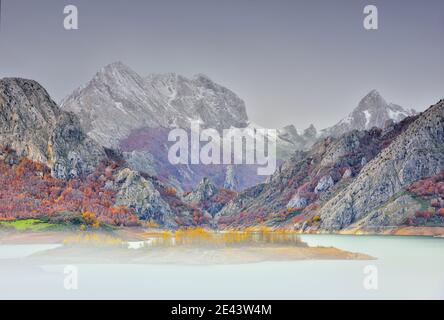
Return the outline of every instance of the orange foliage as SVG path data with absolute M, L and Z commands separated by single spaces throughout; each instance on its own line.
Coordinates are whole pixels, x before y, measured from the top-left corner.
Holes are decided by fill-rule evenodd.
M 138 220 L 131 209 L 124 207 L 111 207 L 115 200 L 115 192 L 105 188 L 105 183 L 113 178 L 109 173 L 110 168 L 117 168 L 117 166 L 103 163 L 93 173 L 86 177 L 69 180 L 56 179 L 51 176 L 49 168 L 44 165 L 22 157 L 16 165 L 10 165 L 0 160 L 0 219 L 12 219 L 45 216 L 51 216 L 58 213 L 67 212 L 78 213 L 85 221 L 88 226 L 98 227 L 100 223 L 119 225 L 132 225 L 137 224 Z M 106 178 L 105 171 L 109 172 Z
M 175 188 L 171 187 L 165 189 L 165 193 L 168 195 L 174 195 L 178 192 L 177 191 Z

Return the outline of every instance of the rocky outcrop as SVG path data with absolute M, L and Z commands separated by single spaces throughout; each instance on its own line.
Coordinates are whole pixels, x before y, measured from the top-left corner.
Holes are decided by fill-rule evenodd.
M 218 189 L 208 178 L 204 178 L 198 185 L 195 190 L 189 193 L 184 197 L 184 201 L 189 204 L 193 207 L 197 208 L 202 211 L 208 213 L 211 218 L 215 216 L 225 205 L 235 197 L 236 193 L 231 190 L 225 189 Z
M 317 130 L 313 124 L 311 124 L 308 128 L 304 130 L 303 135 L 304 138 L 309 141 L 314 141 L 317 139 L 318 135 L 318 134 Z
M 235 169 L 233 165 L 229 165 L 226 167 L 225 174 L 225 179 L 223 187 L 226 189 L 231 190 L 237 190 L 239 185 L 239 183 L 236 174 Z
M 310 203 L 309 200 L 309 199 L 302 197 L 298 194 L 296 194 L 288 203 L 286 207 L 289 208 L 293 208 L 297 209 L 304 208 Z
M 0 146 L 7 146 L 15 150 L 20 155 L 48 165 L 51 169 L 53 176 L 64 179 L 79 176 L 91 172 L 106 155 L 103 148 L 86 136 L 82 130 L 78 120 L 75 115 L 63 111 L 53 102 L 44 88 L 34 81 L 16 78 L 5 78 L 0 80 Z
M 387 201 L 384 205 L 376 209 L 372 210 L 361 219 L 348 226 L 347 229 L 355 229 L 368 232 L 382 232 L 388 229 L 392 229 L 406 224 L 406 221 L 417 211 L 421 209 L 421 203 L 413 198 L 411 195 L 404 193 L 400 193 L 400 194 Z
M 329 175 L 322 177 L 321 179 L 316 186 L 314 190 L 315 194 L 316 193 L 324 192 L 328 190 L 334 185 L 334 181 L 332 177 Z
M 167 228 L 174 228 L 178 226 L 174 219 L 176 217 L 167 203 L 162 198 L 160 194 L 156 189 L 152 182 L 144 178 L 138 173 L 127 168 L 120 171 L 117 175 L 114 184 L 107 186 L 117 192 L 116 199 L 116 205 L 123 205 L 133 209 L 140 220 L 151 220 Z
M 318 139 L 318 133 L 314 125 L 311 125 L 307 128 L 301 133 L 292 125 L 289 125 L 277 131 L 278 142 L 277 147 L 277 152 L 281 159 L 287 160 L 295 150 L 308 150 Z
M 209 179 L 205 177 L 198 185 L 195 190 L 194 190 L 185 197 L 187 201 L 194 203 L 197 203 L 201 201 L 207 201 L 218 193 L 218 190 L 215 185 L 211 183 Z
M 350 178 L 353 176 L 353 173 L 351 169 L 349 168 L 347 168 L 343 174 L 342 177 L 343 179 Z

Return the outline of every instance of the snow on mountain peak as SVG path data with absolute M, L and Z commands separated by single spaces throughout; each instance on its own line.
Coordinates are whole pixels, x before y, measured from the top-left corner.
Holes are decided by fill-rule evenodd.
M 406 117 L 415 115 L 417 113 L 413 110 L 408 110 L 398 105 L 386 102 L 386 101 L 378 91 L 374 89 L 367 94 L 364 98 L 362 98 L 358 105 L 348 116 L 344 118 L 335 125 L 322 131 L 322 136 L 339 136 L 347 132 L 354 130 L 368 130 L 374 127 L 383 128 L 385 125 L 387 120 L 391 120 L 398 122 L 402 120 Z
M 78 114 L 85 129 L 94 138 L 107 147 L 114 147 L 133 130 L 145 127 L 151 128 L 176 126 L 186 128 L 190 127 L 190 119 L 202 119 L 203 126 L 220 130 L 224 128 L 235 127 L 245 127 L 248 120 L 245 104 L 237 95 L 228 89 L 212 81 L 209 77 L 200 74 L 190 79 L 175 73 L 155 74 L 143 77 L 121 62 L 117 61 L 102 68 L 98 71 L 91 81 L 77 89 L 69 96 L 62 101 L 62 108 Z

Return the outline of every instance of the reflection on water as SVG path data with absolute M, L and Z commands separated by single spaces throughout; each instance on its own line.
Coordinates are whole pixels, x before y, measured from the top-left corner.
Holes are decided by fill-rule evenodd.
M 39 264 L 63 264 L 67 265 L 76 264 L 155 264 L 206 265 L 249 264 L 268 261 L 316 260 L 338 260 L 342 259 L 353 260 L 371 260 L 373 257 L 352 252 L 348 252 L 332 248 L 311 248 L 301 241 L 298 234 L 288 231 L 274 231 L 264 228 L 251 229 L 240 231 L 233 230 L 220 232 L 199 228 L 192 228 L 178 230 L 174 232 L 162 231 L 139 232 L 131 235 L 138 241 L 125 241 L 111 233 L 97 232 L 93 233 L 81 232 L 66 237 L 61 247 L 35 253 L 26 259 L 28 263 Z
M 263 228 L 249 229 L 241 231 L 214 231 L 201 228 L 191 228 L 178 230 L 174 232 L 168 231 L 157 231 L 145 232 L 140 235 L 141 240 L 127 242 L 117 237 L 108 234 L 98 233 L 81 233 L 69 236 L 62 241 L 66 245 L 94 245 L 117 246 L 127 245 L 131 249 L 139 249 L 143 247 L 153 248 L 154 247 L 170 247 L 185 246 L 208 247 L 221 247 L 266 246 L 279 245 L 297 247 L 306 247 L 305 243 L 301 241 L 299 235 L 293 232 L 284 230 L 280 231 L 273 231 L 267 228 Z

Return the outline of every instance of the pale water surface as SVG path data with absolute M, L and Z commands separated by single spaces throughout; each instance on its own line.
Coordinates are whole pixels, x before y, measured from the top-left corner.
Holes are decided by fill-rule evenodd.
M 5 299 L 23 298 L 56 299 L 85 299 L 94 298 L 127 299 L 310 299 L 314 298 L 357 299 L 444 299 L 444 238 L 416 237 L 320 235 L 304 235 L 300 238 L 311 246 L 331 246 L 350 251 L 365 253 L 378 258 L 372 261 L 314 261 L 266 262 L 237 265 L 212 265 L 208 266 L 174 265 L 83 264 L 78 266 L 78 290 L 65 290 L 64 285 L 64 265 L 33 265 L 26 261 L 25 257 L 37 252 L 54 248 L 54 246 L 22 245 L 18 246 L 0 245 L 0 298 Z M 375 265 L 378 271 L 378 290 L 366 290 L 363 284 L 365 278 L 364 269 L 368 265 Z

